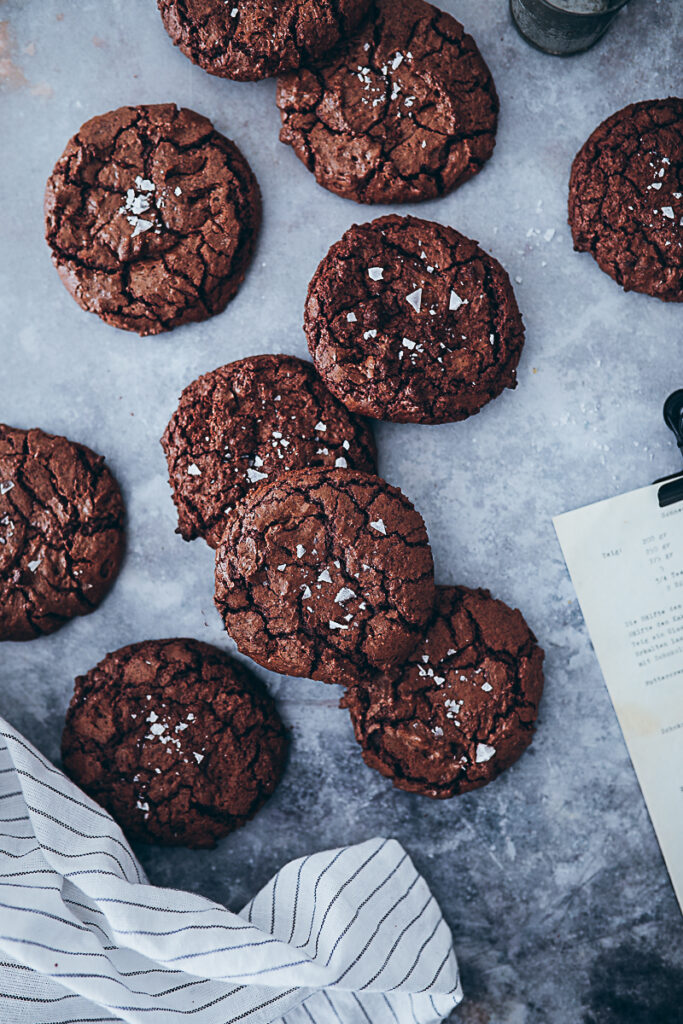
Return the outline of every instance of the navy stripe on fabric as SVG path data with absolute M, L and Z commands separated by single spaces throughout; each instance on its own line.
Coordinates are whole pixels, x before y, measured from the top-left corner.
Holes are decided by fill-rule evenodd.
M 323 990 L 323 994 L 334 1014 L 339 1024 L 343 1024 L 339 1015 L 327 992 Z
M 430 983 L 421 990 L 423 992 L 431 988 L 432 988 L 451 955 L 451 949 L 449 948 L 446 953 L 433 978 Z M 456 972 L 456 983 L 451 991 L 455 992 L 459 984 L 459 972 Z
M 348 932 L 360 915 L 361 912 L 364 908 L 371 900 L 391 879 L 398 871 L 408 858 L 405 852 L 392 871 L 384 877 L 382 881 L 378 884 L 358 906 L 353 916 L 338 936 L 328 956 L 325 966 L 329 966 L 333 955 L 339 943 Z
M 395 1012 L 391 1004 L 386 995 L 383 992 L 383 999 L 390 1011 L 393 1017 L 397 1024 L 399 1024 L 399 1022 Z
M 306 863 L 310 860 L 310 855 L 301 861 L 299 865 L 295 890 L 291 929 L 289 939 L 290 943 L 293 937 L 296 925 L 297 912 L 301 878 L 302 871 Z
M 390 991 L 396 990 L 407 981 L 415 969 L 421 958 L 424 951 L 435 935 L 443 920 L 443 918 L 439 917 L 431 933 L 424 941 L 418 952 L 412 965 L 401 981 L 392 987 Z
M 165 913 L 182 914 L 193 914 L 212 912 L 224 909 L 214 905 L 203 907 L 185 909 L 166 907 L 168 906 L 160 907 L 135 901 L 106 896 L 91 896 L 90 898 L 99 903 L 113 903 L 135 907 L 140 909 Z
M 385 848 L 388 840 L 384 840 L 382 844 L 359 866 L 353 874 L 348 877 L 330 901 L 327 906 L 318 930 L 313 957 L 316 958 L 318 954 L 319 943 L 321 934 L 327 918 L 333 907 L 344 891 L 361 873 L 366 866 Z
M 345 848 L 338 850 L 334 858 L 330 861 L 327 864 L 319 874 L 316 880 L 313 893 L 313 907 L 308 936 L 304 943 L 295 945 L 295 948 L 305 948 L 308 944 L 311 938 L 317 907 L 317 898 L 318 888 L 321 880 L 337 861 L 345 851 Z
M 352 994 L 353 998 L 357 1004 L 368 1024 L 373 1024 L 372 1020 L 368 1015 L 358 997 L 354 991 Z
M 150 936 L 157 937 L 177 934 L 188 931 L 194 932 L 204 930 L 235 931 L 254 931 L 253 927 L 248 925 L 240 926 L 222 924 L 202 925 L 191 924 L 170 930 L 161 931 L 130 929 L 125 930 L 116 928 L 117 934 L 124 935 L 131 935 Z M 236 949 L 246 948 L 251 944 L 241 946 L 230 947 Z M 267 942 L 277 942 L 278 940 L 273 938 Z M 252 945 L 262 945 L 266 942 L 259 942 Z
M 377 979 L 384 971 L 392 957 L 397 947 L 409 929 L 418 921 L 432 901 L 432 897 L 430 896 L 419 912 L 404 927 L 392 946 L 383 964 L 373 977 L 361 987 L 361 991 L 366 989 L 377 980 Z
M 381 927 L 395 909 L 407 898 L 414 887 L 417 884 L 418 878 L 417 875 L 405 891 L 385 913 L 378 923 L 374 931 L 367 941 L 365 945 L 358 955 L 339 977 L 335 980 L 334 985 L 338 985 L 349 972 L 357 965 L 376 937 Z M 390 953 L 389 958 L 391 957 L 392 953 Z
M 241 1014 L 233 1018 L 229 1024 L 236 1024 L 236 1022 L 243 1020 L 255 1013 L 272 1005 L 294 994 L 298 990 L 295 988 L 291 988 L 267 1001 L 245 1011 Z

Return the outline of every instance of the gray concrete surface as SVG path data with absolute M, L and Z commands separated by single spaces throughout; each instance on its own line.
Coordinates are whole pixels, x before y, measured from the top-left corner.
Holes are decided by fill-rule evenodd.
M 546 57 L 524 44 L 510 23 L 506 0 L 441 0 L 472 31 L 492 69 L 502 102 L 497 148 L 486 170 L 455 194 L 409 211 L 443 221 L 480 240 L 511 272 L 528 331 L 518 385 L 468 422 L 434 427 L 381 424 L 377 430 L 382 473 L 414 499 L 429 526 L 439 581 L 482 585 L 523 610 L 547 651 L 547 685 L 535 744 L 517 765 L 491 787 L 450 802 L 433 802 L 398 792 L 363 765 L 336 687 L 260 674 L 267 679 L 294 734 L 291 762 L 283 785 L 257 819 L 211 852 L 139 849 L 152 882 L 193 889 L 237 909 L 285 861 L 306 852 L 386 833 L 403 842 L 430 883 L 452 925 L 468 998 L 453 1019 L 464 1024 L 673 1024 L 683 1004 L 683 926 L 655 837 L 554 536 L 551 515 L 638 486 L 679 467 L 680 458 L 660 416 L 667 392 L 683 384 L 681 309 L 641 295 L 625 294 L 587 256 L 573 253 L 566 218 L 566 187 L 572 156 L 598 121 L 628 102 L 680 92 L 683 5 L 675 0 L 632 0 L 598 48 L 569 60 Z M 123 487 L 129 513 L 129 547 L 121 578 L 101 609 L 49 638 L 0 647 L 0 711 L 55 761 L 73 678 L 119 645 L 150 637 L 189 635 L 232 649 L 212 602 L 212 553 L 200 542 L 185 544 L 178 536 L 159 438 L 185 383 L 226 361 L 263 351 L 307 352 L 301 326 L 305 288 L 320 258 L 350 224 L 388 210 L 359 208 L 322 190 L 279 138 L 274 83 L 237 84 L 208 77 L 171 46 L 152 0 L 0 0 L 0 194 L 0 420 L 69 435 L 105 454 Z M 61 285 L 43 240 L 42 195 L 45 180 L 68 138 L 87 117 L 122 104 L 172 100 L 198 109 L 241 146 L 263 186 L 265 223 L 254 264 L 238 297 L 222 316 L 145 341 L 107 326 L 79 309 Z

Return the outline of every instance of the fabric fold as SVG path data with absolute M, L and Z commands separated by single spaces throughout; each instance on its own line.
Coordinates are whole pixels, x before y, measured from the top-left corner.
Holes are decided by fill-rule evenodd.
M 367 1024 L 437 1024 L 463 999 L 450 931 L 433 896 L 400 844 L 393 839 L 375 838 L 353 846 L 312 854 L 286 864 L 238 915 L 196 894 L 151 886 L 120 829 L 107 812 L 93 802 L 0 717 L 0 1019 L 8 1024 L 71 1024 L 114 1020 L 150 1024 L 245 1022 L 249 1024 Z

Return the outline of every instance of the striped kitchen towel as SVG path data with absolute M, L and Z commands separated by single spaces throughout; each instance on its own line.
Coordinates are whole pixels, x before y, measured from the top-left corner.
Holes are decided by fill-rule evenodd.
M 196 894 L 151 886 L 116 823 L 0 717 L 0 1021 L 4 1024 L 87 1024 L 120 1020 L 138 1024 L 227 1024 L 234 1021 L 249 1024 L 434 1024 L 444 1019 L 463 997 L 450 932 L 425 882 L 397 841 L 377 838 L 354 846 L 313 854 L 285 865 L 238 915 Z

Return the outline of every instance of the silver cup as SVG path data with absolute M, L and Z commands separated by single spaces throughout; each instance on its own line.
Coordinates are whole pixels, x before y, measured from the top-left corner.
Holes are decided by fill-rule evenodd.
M 510 9 L 515 26 L 523 37 L 536 48 L 553 55 L 569 55 L 587 50 L 597 42 L 607 30 L 619 11 L 629 0 L 510 0 Z

